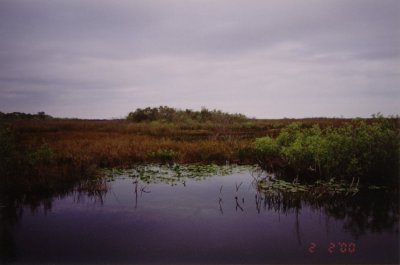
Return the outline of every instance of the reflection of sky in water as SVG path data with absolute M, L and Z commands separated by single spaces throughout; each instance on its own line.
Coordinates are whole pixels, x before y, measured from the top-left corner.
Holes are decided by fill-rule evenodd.
M 96 262 L 114 262 L 213 263 L 296 263 L 397 262 L 398 235 L 388 232 L 374 233 L 368 232 L 357 238 L 343 229 L 343 221 L 327 216 L 323 210 L 315 210 L 306 205 L 297 210 L 293 208 L 285 212 L 263 209 L 258 213 L 255 200 L 256 190 L 251 186 L 252 176 L 247 172 L 224 176 L 217 176 L 200 181 L 186 180 L 185 185 L 181 183 L 174 186 L 163 184 L 138 184 L 137 202 L 135 195 L 135 185 L 132 179 L 121 178 L 109 183 L 110 189 L 104 196 L 101 203 L 100 199 L 74 195 L 54 201 L 51 211 L 47 213 L 25 214 L 17 228 L 15 235 L 17 256 L 21 262 Z M 358 248 L 354 254 L 327 253 L 329 242 L 356 242 Z M 317 251 L 311 255 L 307 250 L 311 241 L 317 243 Z M 139 188 L 145 186 L 150 193 L 141 193 Z M 236 184 L 243 183 L 236 194 Z

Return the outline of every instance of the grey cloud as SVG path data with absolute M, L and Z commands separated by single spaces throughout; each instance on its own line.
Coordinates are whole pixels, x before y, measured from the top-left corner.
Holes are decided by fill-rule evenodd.
M 263 117 L 274 116 L 362 115 L 367 116 L 376 111 L 399 113 L 399 108 L 394 105 L 393 98 L 398 98 L 400 41 L 399 26 L 400 2 L 388 0 L 379 1 L 365 0 L 358 1 L 336 0 L 273 1 L 183 0 L 161 1 L 101 1 L 77 0 L 61 1 L 39 0 L 35 1 L 1 0 L 0 6 L 0 105 L 7 110 L 11 105 L 25 109 L 34 109 L 38 104 L 55 113 L 86 117 L 112 117 L 123 115 L 137 106 L 168 104 L 179 107 L 196 108 L 206 106 Z M 100 109 L 99 105 L 111 107 Z
M 296 41 L 304 43 L 311 50 L 355 50 L 372 49 L 376 52 L 384 43 L 386 54 L 399 46 L 399 36 L 393 35 L 393 26 L 398 24 L 399 6 L 398 2 L 384 1 L 347 1 L 299 1 L 295 2 L 279 1 L 138 1 L 112 3 L 100 1 L 95 4 L 91 1 L 66 1 L 62 2 L 46 1 L 35 1 L 28 2 L 12 1 L 10 5 L 14 12 L 4 9 L 1 21 L 2 28 L 6 39 L 16 38 L 28 45 L 22 45 L 23 49 L 33 43 L 33 48 L 40 49 L 41 45 L 54 46 L 60 51 L 90 54 L 96 51 L 114 56 L 120 52 L 127 56 L 158 53 L 225 53 L 257 48 L 261 48 L 281 42 Z

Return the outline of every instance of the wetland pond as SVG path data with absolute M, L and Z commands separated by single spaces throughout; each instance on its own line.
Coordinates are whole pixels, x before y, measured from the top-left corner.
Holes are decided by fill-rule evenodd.
M 379 190 L 345 196 L 312 200 L 290 195 L 276 194 L 272 196 L 258 190 L 254 182 L 254 168 L 246 166 L 206 166 L 199 169 L 194 166 L 183 166 L 179 169 L 147 165 L 131 170 L 104 170 L 108 176 L 104 182 L 95 183 L 98 187 L 91 192 L 84 191 L 79 187 L 61 194 L 49 196 L 46 200 L 29 204 L 25 201 L 21 206 L 1 204 L 1 260 L 6 263 L 70 263 L 75 264 L 120 263 L 315 263 L 399 263 L 398 197 Z

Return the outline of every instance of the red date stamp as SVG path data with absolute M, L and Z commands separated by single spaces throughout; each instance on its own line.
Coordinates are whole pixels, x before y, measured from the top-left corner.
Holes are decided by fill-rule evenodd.
M 308 252 L 312 254 L 315 253 L 322 248 L 323 251 L 325 251 L 330 254 L 338 253 L 341 254 L 352 254 L 356 252 L 356 243 L 354 242 L 331 242 L 326 246 L 319 247 L 316 243 L 312 242 L 311 242 L 308 247 Z

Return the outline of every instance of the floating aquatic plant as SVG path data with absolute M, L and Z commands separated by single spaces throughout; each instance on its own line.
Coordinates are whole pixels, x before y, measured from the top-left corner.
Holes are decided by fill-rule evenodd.
M 121 177 L 123 176 L 133 178 L 137 178 L 148 184 L 153 183 L 165 183 L 173 185 L 179 183 L 184 183 L 187 179 L 200 180 L 213 176 L 219 175 L 220 176 L 246 171 L 252 168 L 252 166 L 226 165 L 220 166 L 215 164 L 201 165 L 196 164 L 192 165 L 175 164 L 171 165 L 161 165 L 150 164 L 146 165 L 138 165 L 130 169 L 103 169 L 104 174 L 112 181 L 115 177 Z
M 359 190 L 358 184 L 350 184 L 343 182 L 335 182 L 333 179 L 329 181 L 317 181 L 312 184 L 301 184 L 297 182 L 288 182 L 283 180 L 275 179 L 263 179 L 257 182 L 257 190 L 264 192 L 275 192 L 273 191 L 288 193 L 294 193 L 312 195 L 320 196 L 327 195 L 335 195 L 339 194 L 346 195 L 352 195 L 356 194 Z

